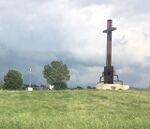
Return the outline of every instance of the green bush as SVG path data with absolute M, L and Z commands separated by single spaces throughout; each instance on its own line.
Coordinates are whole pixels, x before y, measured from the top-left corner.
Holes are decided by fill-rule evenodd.
M 4 89 L 16 90 L 21 89 L 22 89 L 23 85 L 23 81 L 22 76 L 20 72 L 15 70 L 9 70 L 8 72 L 4 77 Z
M 0 80 L 0 89 L 3 89 L 4 85 L 4 81 L 2 80 Z
M 66 83 L 62 83 L 61 81 L 61 83 L 57 82 L 52 84 L 54 85 L 54 90 L 58 90 L 67 89 L 67 84 Z

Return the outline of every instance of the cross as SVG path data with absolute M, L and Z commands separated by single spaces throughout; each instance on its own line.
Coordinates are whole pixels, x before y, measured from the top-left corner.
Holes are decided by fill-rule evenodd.
M 116 27 L 112 27 L 112 20 L 108 20 L 107 23 L 107 29 L 103 31 L 103 33 L 107 33 L 107 47 L 106 62 L 106 66 L 104 68 L 104 83 L 107 84 L 113 84 L 114 82 L 114 70 L 112 64 L 112 31 L 116 30 L 117 29 Z
M 106 66 L 111 66 L 112 52 L 112 31 L 116 30 L 117 28 L 116 27 L 112 27 L 112 20 L 108 20 L 107 23 L 107 29 L 103 31 L 103 33 L 107 33 L 107 53 L 106 62 Z

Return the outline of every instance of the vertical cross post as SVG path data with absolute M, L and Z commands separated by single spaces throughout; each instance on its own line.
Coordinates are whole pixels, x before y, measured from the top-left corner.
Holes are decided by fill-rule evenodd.
M 103 31 L 103 33 L 107 33 L 107 46 L 106 61 L 106 66 L 104 68 L 104 83 L 109 84 L 113 84 L 113 79 L 114 81 L 113 76 L 114 78 L 114 72 L 112 64 L 112 31 L 116 30 L 116 27 L 112 27 L 112 20 L 108 20 L 107 23 L 107 29 Z

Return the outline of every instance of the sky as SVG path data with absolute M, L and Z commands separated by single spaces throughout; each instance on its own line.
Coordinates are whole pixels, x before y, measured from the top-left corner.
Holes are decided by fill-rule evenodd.
M 117 30 L 113 32 L 112 47 L 113 56 L 112 63 L 120 79 L 124 81 L 124 83 L 130 85 L 131 87 L 144 88 L 148 87 L 150 82 L 150 7 L 149 9 L 150 1 L 146 0 L 138 1 L 140 0 L 94 0 L 0 0 L 0 78 L 3 79 L 3 76 L 7 73 L 9 69 L 15 69 L 21 72 L 25 83 L 28 84 L 29 82 L 30 67 L 32 70 L 31 76 L 33 84 L 46 84 L 46 81 L 43 77 L 42 73 L 44 65 L 49 64 L 54 60 L 60 60 L 67 64 L 71 74 L 71 78 L 68 84 L 70 87 L 81 86 L 85 87 L 88 86 L 95 86 L 103 72 L 106 60 L 106 34 L 101 32 L 106 28 L 107 19 L 113 19 L 113 27 L 117 27 Z

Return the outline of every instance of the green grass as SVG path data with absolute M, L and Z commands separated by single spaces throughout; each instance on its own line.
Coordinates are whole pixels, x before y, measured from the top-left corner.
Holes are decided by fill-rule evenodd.
M 0 91 L 0 129 L 150 129 L 150 90 L 145 90 L 138 91 L 134 90 L 122 91 L 110 91 L 88 90 L 66 90 L 62 91 L 36 91 L 32 92 L 20 91 Z

